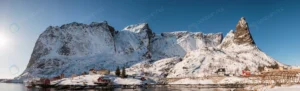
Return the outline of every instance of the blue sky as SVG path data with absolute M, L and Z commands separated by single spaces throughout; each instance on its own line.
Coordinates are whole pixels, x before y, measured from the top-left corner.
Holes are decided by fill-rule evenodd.
M 182 31 L 182 30 L 194 32 L 214 33 L 221 32 L 225 35 L 232 29 L 234 30 L 238 20 L 243 16 L 245 17 L 250 26 L 250 30 L 255 41 L 258 47 L 269 55 L 283 63 L 291 65 L 300 65 L 300 54 L 298 53 L 300 50 L 299 30 L 300 2 L 295 0 L 209 0 L 25 0 L 1 0 L 0 7 L 0 39 L 0 68 L 0 78 L 11 78 L 21 74 L 29 61 L 35 42 L 40 34 L 49 26 L 59 26 L 63 24 L 74 22 L 86 23 L 88 24 L 94 21 L 98 22 L 106 20 L 111 25 L 119 30 L 123 29 L 126 25 L 148 22 L 153 31 L 157 33 L 175 31 Z

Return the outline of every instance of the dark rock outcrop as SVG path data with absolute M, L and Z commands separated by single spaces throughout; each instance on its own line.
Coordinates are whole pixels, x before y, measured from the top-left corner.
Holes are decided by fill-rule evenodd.
M 250 33 L 249 26 L 248 28 L 248 23 L 246 21 L 244 17 L 242 17 L 238 22 L 238 24 L 236 26 L 236 32 L 234 32 L 234 42 L 239 45 L 244 44 L 253 44 L 251 45 L 255 44 L 255 43 Z

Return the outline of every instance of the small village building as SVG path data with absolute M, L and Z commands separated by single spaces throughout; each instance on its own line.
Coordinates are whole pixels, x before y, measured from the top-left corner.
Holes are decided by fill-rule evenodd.
M 98 81 L 93 83 L 101 86 L 106 86 L 112 83 L 110 78 L 108 77 L 107 77 L 103 76 L 105 77 L 100 77 L 96 80 Z
M 103 75 L 109 75 L 110 74 L 110 70 L 106 69 L 97 70 L 93 69 L 90 69 L 89 71 L 89 75 L 94 75 L 98 74 Z
M 97 73 L 97 74 L 104 75 L 109 75 L 110 74 L 110 70 L 104 69 L 100 69 L 102 70 L 98 70 Z
M 90 69 L 89 71 L 89 75 L 93 75 L 97 74 L 96 70 L 94 69 Z
M 251 74 L 252 73 L 248 70 L 243 70 L 242 73 L 243 76 L 250 76 Z
M 280 71 L 289 70 L 292 68 L 285 66 L 280 66 L 279 69 Z
M 265 66 L 264 68 L 264 72 L 268 72 L 273 71 L 275 70 L 272 68 L 270 68 Z
M 278 69 L 276 69 L 269 67 L 264 67 L 264 72 L 276 71 L 280 71 L 289 70 L 291 68 L 287 67 L 282 66 L 278 67 Z
M 45 85 L 50 85 L 50 79 L 44 78 L 40 78 L 39 80 L 34 83 L 34 84 Z
M 284 69 L 283 66 L 280 66 L 279 69 L 281 71 L 285 70 Z
M 250 70 L 247 66 L 243 71 L 242 69 L 242 75 L 245 76 L 250 76 L 251 74 Z
M 219 68 L 215 73 L 219 75 L 220 76 L 224 76 L 226 71 L 225 68 Z
M 106 83 L 110 83 L 112 81 L 107 77 L 100 77 L 96 80 L 99 82 Z

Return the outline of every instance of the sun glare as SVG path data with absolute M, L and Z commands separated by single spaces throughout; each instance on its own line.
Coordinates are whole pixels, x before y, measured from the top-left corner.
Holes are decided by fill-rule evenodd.
M 5 34 L 0 34 L 0 44 L 1 50 L 4 46 L 5 48 L 7 44 L 8 46 L 8 40 L 6 36 L 3 35 Z

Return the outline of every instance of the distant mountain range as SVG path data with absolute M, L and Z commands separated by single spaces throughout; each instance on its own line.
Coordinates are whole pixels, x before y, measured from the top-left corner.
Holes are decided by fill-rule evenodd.
M 149 25 L 145 23 L 127 26 L 123 30 L 117 31 L 105 21 L 100 23 L 83 24 L 74 22 L 75 23 L 65 24 L 61 26 L 50 26 L 40 35 L 36 43 L 26 70 L 16 79 L 22 79 L 34 77 L 53 77 L 63 73 L 66 76 L 70 76 L 73 74 L 80 74 L 87 71 L 92 68 L 99 69 L 105 68 L 106 69 L 115 70 L 117 66 L 122 67 L 126 67 L 129 74 L 141 74 L 146 72 L 155 77 L 166 77 L 170 78 L 177 77 L 195 77 L 208 76 L 214 74 L 215 71 L 221 68 L 226 69 L 226 72 L 237 75 L 240 75 L 242 70 L 247 67 L 253 72 L 258 71 L 258 66 L 268 66 L 278 64 L 283 65 L 263 52 L 256 46 L 251 34 L 247 23 L 243 17 L 237 23 L 235 31 L 231 30 L 223 39 L 222 33 L 216 33 L 204 34 L 200 32 L 189 32 L 185 31 L 167 32 L 157 34 L 152 31 Z

